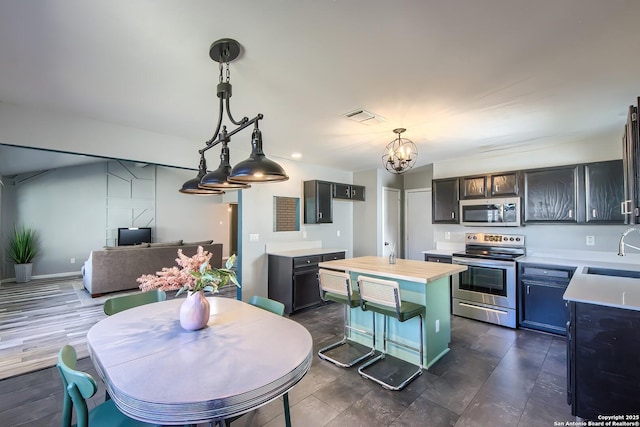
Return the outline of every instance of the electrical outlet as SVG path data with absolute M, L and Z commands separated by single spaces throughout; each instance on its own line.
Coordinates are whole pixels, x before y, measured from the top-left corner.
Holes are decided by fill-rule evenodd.
M 340 230 L 337 230 L 337 237 L 340 237 L 341 235 L 341 234 Z
M 302 234 L 303 238 L 307 238 L 307 232 L 305 231 L 304 230 Z
M 440 324 L 439 319 L 436 319 L 435 322 L 435 332 L 438 333 L 440 329 Z
M 445 238 L 446 240 L 450 240 L 451 238 L 451 233 L 447 231 L 446 233 L 445 231 Z
M 258 242 L 259 240 L 259 234 L 249 234 L 249 241 L 252 242 Z
M 71 264 L 75 264 L 75 260 L 76 262 L 75 258 L 70 258 L 70 262 Z
M 595 236 L 586 236 L 586 245 L 590 246 L 594 246 L 595 244 Z

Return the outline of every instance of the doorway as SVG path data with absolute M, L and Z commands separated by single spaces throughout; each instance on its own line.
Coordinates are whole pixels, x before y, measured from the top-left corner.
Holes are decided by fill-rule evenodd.
M 389 255 L 390 251 L 394 249 L 396 257 L 401 258 L 402 254 L 400 252 L 402 248 L 401 241 L 401 190 L 393 188 L 383 187 L 382 198 L 382 239 L 379 247 L 378 256 L 385 256 Z

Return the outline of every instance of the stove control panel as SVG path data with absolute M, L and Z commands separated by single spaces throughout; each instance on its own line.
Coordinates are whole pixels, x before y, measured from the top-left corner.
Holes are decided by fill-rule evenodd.
M 497 246 L 525 246 L 525 236 L 523 235 L 490 234 L 484 233 L 465 233 L 465 243 L 477 245 L 477 244 Z

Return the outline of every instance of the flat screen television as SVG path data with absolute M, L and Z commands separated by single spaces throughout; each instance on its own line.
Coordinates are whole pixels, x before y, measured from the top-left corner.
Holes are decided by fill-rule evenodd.
M 151 243 L 151 228 L 147 227 L 142 228 L 118 228 L 118 234 L 117 241 L 119 246 L 137 245 L 143 243 Z

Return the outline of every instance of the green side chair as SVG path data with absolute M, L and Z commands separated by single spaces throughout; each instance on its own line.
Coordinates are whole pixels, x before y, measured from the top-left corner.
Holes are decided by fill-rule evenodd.
M 97 385 L 92 376 L 84 372 L 76 370 L 77 356 L 75 348 L 66 344 L 58 353 L 57 368 L 61 376 L 64 388 L 62 427 L 71 427 L 72 415 L 74 408 L 77 420 L 77 427 L 136 427 L 153 426 L 153 424 L 144 423 L 128 417 L 118 410 L 112 400 L 108 400 L 96 406 L 89 411 L 86 400 L 94 396 L 97 390 Z
M 343 305 L 344 309 L 343 320 L 343 336 L 339 341 L 322 348 L 318 352 L 319 358 L 326 360 L 340 367 L 349 368 L 375 354 L 374 348 L 369 349 L 358 343 L 352 342 L 348 340 L 351 331 L 355 331 L 365 335 L 370 335 L 366 331 L 352 327 L 349 321 L 350 317 L 349 310 L 360 306 L 360 296 L 358 290 L 352 288 L 351 276 L 347 273 L 338 271 L 324 269 L 320 269 L 318 273 L 318 279 L 321 299 L 324 301 L 331 301 Z M 373 312 L 371 316 L 376 316 Z
M 285 308 L 284 304 L 274 300 L 256 295 L 251 297 L 248 302 L 250 304 L 280 316 L 284 315 Z M 283 395 L 284 414 L 286 427 L 291 427 L 291 422 L 288 392 Z M 224 420 L 227 426 L 230 426 L 232 422 L 240 417 L 234 417 Z
M 384 320 L 383 333 L 383 349 L 381 354 L 366 362 L 357 369 L 360 375 L 377 383 L 390 390 L 401 390 L 414 379 L 423 373 L 423 315 L 425 311 L 425 306 L 400 299 L 401 295 L 399 283 L 395 281 L 363 276 L 358 276 L 358 282 L 360 294 L 361 308 L 365 311 L 370 311 L 383 315 Z M 387 325 L 387 318 L 394 318 L 402 323 L 417 317 L 419 321 L 419 348 L 414 347 L 388 338 Z M 405 349 L 419 352 L 419 367 L 391 356 L 387 357 L 387 341 Z M 375 320 L 373 326 L 373 332 L 375 337 Z
M 135 307 L 147 304 L 166 300 L 166 293 L 161 290 L 157 289 L 151 291 L 135 293 L 133 294 L 115 297 L 106 300 L 103 307 L 104 313 L 109 316 L 122 311 Z

